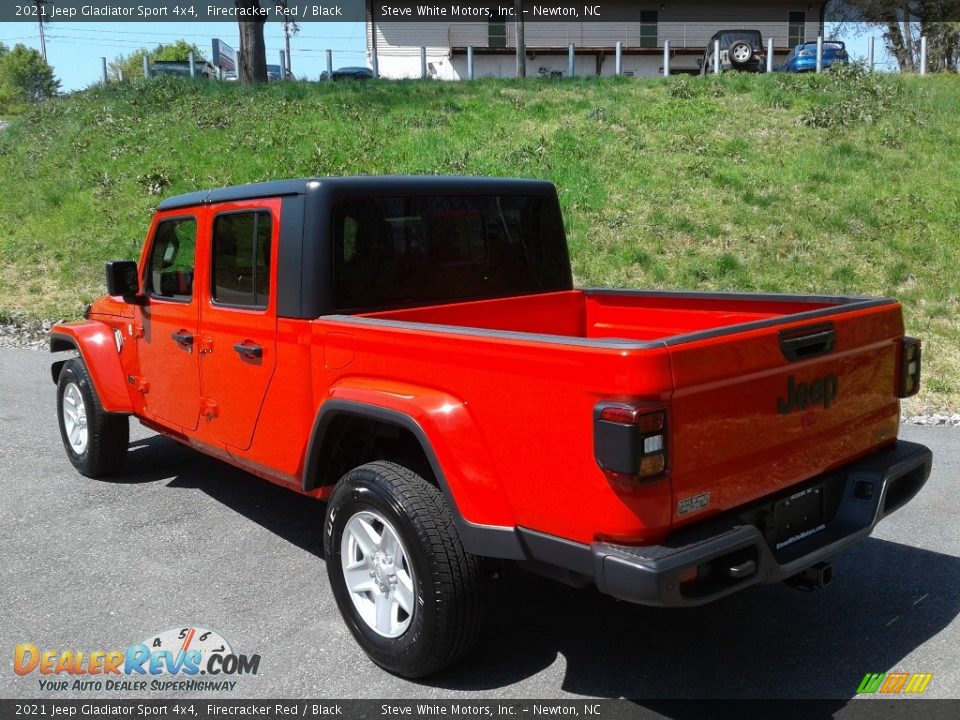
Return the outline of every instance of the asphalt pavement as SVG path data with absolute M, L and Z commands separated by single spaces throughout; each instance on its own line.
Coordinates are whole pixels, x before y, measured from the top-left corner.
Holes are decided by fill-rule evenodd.
M 756 587 L 703 608 L 678 610 L 646 608 L 618 602 L 590 590 L 578 591 L 510 569 L 490 586 L 488 621 L 476 652 L 454 668 L 419 683 L 397 679 L 376 667 L 361 653 L 341 621 L 327 583 L 321 548 L 322 503 L 297 496 L 134 425 L 126 471 L 114 481 L 94 481 L 76 474 L 64 455 L 58 431 L 47 353 L 0 348 L 0 697 L 130 697 L 133 693 L 40 691 L 37 672 L 21 677 L 14 673 L 14 647 L 29 642 L 44 650 L 120 650 L 170 628 L 197 627 L 218 631 L 238 652 L 262 656 L 258 674 L 238 677 L 236 689 L 219 697 L 398 698 L 528 698 L 625 697 L 653 701 L 658 698 L 823 698 L 849 701 L 866 672 L 933 672 L 926 696 L 960 699 L 960 546 L 958 485 L 960 428 L 903 426 L 902 437 L 927 444 L 936 455 L 932 480 L 912 503 L 881 524 L 872 537 L 835 559 L 835 582 L 825 590 L 805 594 L 782 585 Z

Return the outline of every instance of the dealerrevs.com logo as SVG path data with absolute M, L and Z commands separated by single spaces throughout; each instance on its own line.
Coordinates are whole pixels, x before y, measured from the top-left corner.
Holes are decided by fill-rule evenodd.
M 126 650 L 110 649 L 79 650 L 75 649 L 42 649 L 35 644 L 25 643 L 16 646 L 14 656 L 14 671 L 19 677 L 36 677 L 41 691 L 113 691 L 122 692 L 151 690 L 166 691 L 229 691 L 235 689 L 237 676 L 258 674 L 261 658 L 259 654 L 246 655 L 235 652 L 229 642 L 215 631 L 192 626 L 167 630 L 150 636 L 142 642 L 129 646 Z

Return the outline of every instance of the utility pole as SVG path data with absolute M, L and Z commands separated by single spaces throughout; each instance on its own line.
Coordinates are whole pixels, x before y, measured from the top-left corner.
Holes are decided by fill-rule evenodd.
M 46 18 L 43 7 L 49 0 L 32 0 L 37 8 L 37 13 L 39 25 L 39 34 L 41 49 L 41 56 L 45 63 L 47 62 L 47 56 L 45 40 L 44 23 Z
M 285 71 L 286 79 L 292 77 L 291 67 L 292 65 L 292 60 L 290 40 L 291 36 L 297 34 L 300 28 L 297 23 L 289 19 L 289 0 L 275 0 L 283 13 L 283 28 L 285 39 L 285 64 L 281 63 Z
M 291 67 L 292 63 L 291 46 L 290 40 L 292 35 L 298 32 L 299 28 L 297 24 L 287 20 L 283 20 L 283 26 L 285 38 L 286 64 L 285 69 L 288 80 L 292 76 Z
M 523 0 L 515 0 L 514 6 L 515 10 L 516 44 L 516 68 L 517 78 L 522 79 L 526 78 L 526 57 L 524 27 Z

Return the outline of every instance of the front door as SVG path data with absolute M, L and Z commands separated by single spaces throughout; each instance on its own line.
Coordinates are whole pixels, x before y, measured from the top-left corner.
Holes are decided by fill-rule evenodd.
M 200 368 L 197 344 L 199 309 L 199 295 L 194 288 L 195 261 L 198 232 L 198 216 L 180 212 L 157 216 L 147 253 L 142 286 L 147 297 L 146 304 L 138 308 L 137 319 L 139 327 L 136 333 L 141 376 L 140 383 L 147 413 L 165 424 L 188 430 L 197 429 L 200 406 Z
M 244 450 L 250 447 L 259 412 L 276 364 L 276 289 L 275 274 L 281 201 L 277 198 L 247 202 L 226 203 L 211 208 L 210 272 L 205 275 L 210 285 L 201 310 L 203 402 L 205 415 L 213 438 L 233 448 Z

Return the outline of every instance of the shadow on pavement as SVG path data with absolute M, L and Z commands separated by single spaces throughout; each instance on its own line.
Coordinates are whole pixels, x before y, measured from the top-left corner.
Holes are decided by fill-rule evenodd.
M 903 659 L 950 624 L 960 611 L 960 559 L 871 537 L 834 559 L 836 579 L 830 587 L 815 593 L 800 593 L 781 584 L 751 588 L 710 605 L 689 609 L 658 609 L 622 603 L 592 591 L 579 591 L 516 572 L 494 590 L 489 619 L 479 649 L 460 665 L 431 680 L 432 685 L 452 689 L 496 689 L 535 674 L 561 657 L 566 667 L 562 688 L 570 693 L 613 698 L 852 698 L 864 674 L 896 668 L 908 672 L 947 672 L 947 668 L 912 667 L 902 663 Z
M 870 537 L 834 559 L 835 581 L 828 589 L 804 594 L 781 585 L 755 587 L 701 608 L 658 609 L 622 603 L 591 590 L 576 590 L 509 567 L 502 578 L 490 583 L 487 623 L 477 649 L 459 665 L 422 682 L 441 689 L 493 691 L 537 674 L 559 661 L 566 664 L 562 690 L 580 695 L 650 699 L 649 708 L 659 712 L 655 698 L 819 698 L 844 700 L 853 697 L 864 674 L 894 668 L 908 672 L 945 672 L 946 668 L 911 667 L 903 659 L 950 624 L 960 611 L 960 558 Z M 139 448 L 130 455 L 122 482 L 146 482 L 169 479 L 168 486 L 198 489 L 298 547 L 322 557 L 321 533 L 324 504 L 271 484 L 158 436 L 139 442 Z
M 260 525 L 292 544 L 323 558 L 321 532 L 325 508 L 324 503 L 282 488 L 162 436 L 158 435 L 132 442 L 124 469 L 117 477 L 111 478 L 112 482 L 135 484 L 167 480 L 169 487 L 199 489 L 230 508 Z

